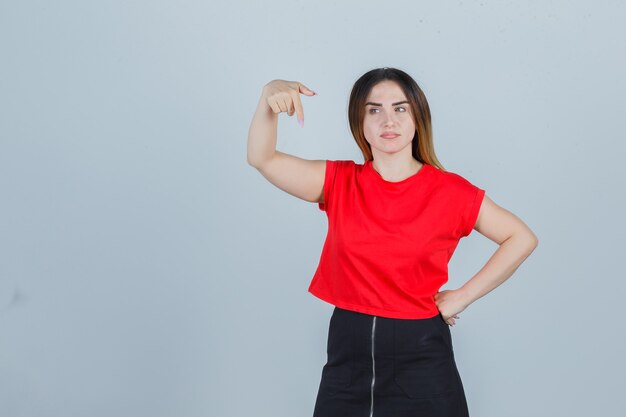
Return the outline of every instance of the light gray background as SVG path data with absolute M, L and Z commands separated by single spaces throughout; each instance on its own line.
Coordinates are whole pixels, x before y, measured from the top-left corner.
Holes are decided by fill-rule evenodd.
M 374 67 L 393 66 L 407 71 L 422 85 L 431 106 L 437 155 L 446 167 L 485 189 L 491 198 L 523 219 L 539 236 L 539 247 L 506 283 L 468 307 L 452 330 L 455 353 L 472 416 L 619 416 L 626 406 L 623 393 L 625 340 L 623 323 L 625 206 L 624 129 L 626 59 L 623 2 L 518 1 L 273 2 L 131 1 L 39 1 L 0 2 L 0 415 L 4 417 L 51 416 L 311 416 L 326 352 L 326 338 L 332 306 L 307 293 L 325 238 L 327 221 L 316 205 L 294 198 L 273 186 L 246 162 L 247 132 L 263 85 L 274 78 L 300 81 L 320 94 L 303 98 L 306 124 L 300 129 L 294 116 L 280 115 L 278 149 L 309 159 L 362 159 L 349 132 L 346 114 L 349 90 L 360 75 Z M 497 246 L 475 231 L 462 240 L 450 265 L 450 281 L 443 289 L 458 288 L 484 265 Z

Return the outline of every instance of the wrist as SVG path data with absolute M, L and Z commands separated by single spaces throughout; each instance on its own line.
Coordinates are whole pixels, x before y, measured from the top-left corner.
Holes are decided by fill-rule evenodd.
M 466 306 L 468 306 L 473 303 L 474 299 L 470 288 L 466 284 L 458 288 L 461 298 Z

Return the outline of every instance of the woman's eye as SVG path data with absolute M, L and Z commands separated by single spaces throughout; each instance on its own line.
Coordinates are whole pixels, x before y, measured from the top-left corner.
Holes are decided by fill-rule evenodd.
M 401 112 L 405 112 L 407 111 L 406 107 L 400 106 L 395 108 L 397 109 L 395 110 L 401 110 Z M 369 108 L 369 113 L 372 114 L 373 114 L 379 110 L 378 108 L 371 108 L 370 110 Z

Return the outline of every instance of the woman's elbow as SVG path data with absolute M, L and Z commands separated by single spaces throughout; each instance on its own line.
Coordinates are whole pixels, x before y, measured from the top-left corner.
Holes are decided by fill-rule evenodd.
M 524 238 L 527 248 L 527 250 L 529 254 L 533 252 L 536 248 L 537 247 L 539 242 L 538 238 L 532 230 L 528 229 L 524 232 Z

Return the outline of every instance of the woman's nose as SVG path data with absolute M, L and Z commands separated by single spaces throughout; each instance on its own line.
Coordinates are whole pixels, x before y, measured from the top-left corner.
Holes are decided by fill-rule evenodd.
M 394 113 L 386 113 L 384 117 L 384 125 L 387 126 L 392 125 L 396 122 L 395 115 L 392 114 Z

